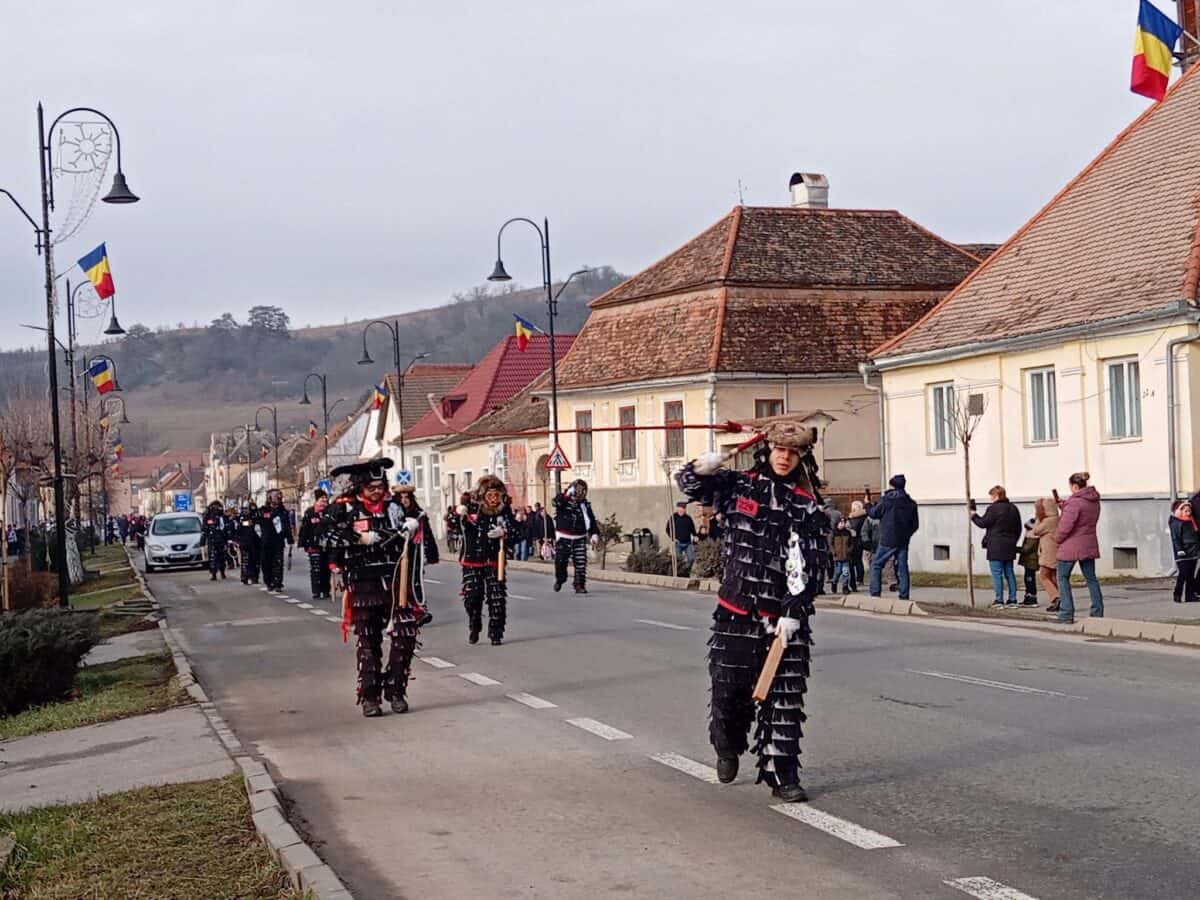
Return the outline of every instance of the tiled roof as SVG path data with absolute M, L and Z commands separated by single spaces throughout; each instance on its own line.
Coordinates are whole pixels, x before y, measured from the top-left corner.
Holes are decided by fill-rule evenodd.
M 194 470 L 202 470 L 204 457 L 208 454 L 204 451 L 196 450 L 184 450 L 180 451 L 169 451 L 161 455 L 139 456 L 124 455 L 120 461 L 120 477 L 125 478 L 139 478 L 153 476 L 156 470 L 179 463 L 186 468 L 190 462 Z
M 455 433 L 462 430 L 486 413 L 504 404 L 546 371 L 550 364 L 548 336 L 534 334 L 524 352 L 517 351 L 517 338 L 513 335 L 503 339 L 457 384 L 444 393 L 444 398 L 457 404 L 451 415 L 446 417 L 449 428 L 429 408 L 422 396 L 423 409 L 428 412 L 404 434 L 406 441 Z M 576 336 L 568 334 L 555 336 L 555 351 L 560 360 L 569 353 Z
M 956 246 L 981 260 L 985 259 L 997 250 L 1001 245 L 997 243 L 960 243 Z
M 529 387 L 501 407 L 483 416 L 466 428 L 464 434 L 451 436 L 437 445 L 439 450 L 470 443 L 476 440 L 502 436 L 514 436 L 520 432 L 544 430 L 548 429 L 550 419 L 549 404 L 544 397 L 536 396 L 533 387 Z
M 675 252 L 591 302 L 595 309 L 639 299 L 726 285 L 800 287 L 901 288 L 951 288 L 979 264 L 975 256 L 929 232 L 895 210 L 814 209 L 790 207 L 735 207 L 729 214 Z
M 1181 300 L 1195 302 L 1197 283 L 1197 201 L 1200 196 L 1200 80 L 1195 66 L 1177 82 L 1162 102 L 1151 106 L 1037 214 L 920 322 L 872 352 L 873 358 L 884 359 L 1098 323 L 1135 314 L 1164 310 Z
M 404 420 L 400 427 L 406 431 L 416 424 L 429 410 L 427 395 L 432 394 L 440 397 L 456 385 L 471 372 L 474 366 L 468 363 L 458 364 L 416 363 L 405 372 L 403 398 Z M 390 399 L 398 396 L 399 379 L 394 372 L 385 376 Z

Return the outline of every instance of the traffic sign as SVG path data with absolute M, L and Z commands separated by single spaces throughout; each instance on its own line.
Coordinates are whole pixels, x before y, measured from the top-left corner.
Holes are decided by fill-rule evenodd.
M 560 445 L 556 443 L 545 464 L 546 470 L 566 470 L 572 467 L 565 453 Z
M 174 511 L 179 512 L 192 511 L 192 494 L 189 492 L 179 492 L 174 494 Z
M 398 486 L 406 487 L 414 485 L 414 478 L 412 472 L 406 469 L 399 469 L 395 478 L 395 484 Z
M 327 478 L 318 480 L 316 487 L 319 489 L 323 490 L 328 494 L 332 492 L 332 481 Z

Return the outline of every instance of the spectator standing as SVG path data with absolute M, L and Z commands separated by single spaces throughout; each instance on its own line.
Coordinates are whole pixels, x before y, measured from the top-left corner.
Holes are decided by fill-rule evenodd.
M 890 489 L 866 511 L 868 516 L 879 520 L 878 538 L 871 565 L 870 595 L 878 598 L 881 594 L 882 570 L 890 560 L 894 560 L 899 590 L 900 599 L 909 599 L 910 585 L 908 562 L 908 551 L 911 538 L 919 528 L 919 513 L 917 503 L 906 493 L 906 477 L 902 474 L 896 474 L 889 481 Z
M 851 572 L 850 565 L 854 542 L 854 537 L 848 526 L 846 517 L 841 517 L 832 532 L 830 539 L 830 550 L 833 563 L 830 592 L 835 595 L 838 591 L 839 582 L 843 585 L 843 594 L 850 594 Z
M 1038 557 L 1039 538 L 1033 535 L 1032 531 L 1036 522 L 1036 518 L 1031 518 L 1024 524 L 1024 538 L 1018 554 L 1018 560 L 1023 568 L 1024 590 L 1023 606 L 1037 606 L 1037 577 L 1039 568 Z
M 524 510 L 518 507 L 514 512 L 515 530 L 517 537 L 514 549 L 514 558 L 519 561 L 525 561 L 529 556 L 528 549 L 529 545 L 528 538 L 528 521 Z
M 975 525 L 986 530 L 983 542 L 993 582 L 994 592 L 993 607 L 1005 607 L 1005 583 L 1008 588 L 1008 605 L 1013 607 L 1017 605 L 1014 563 L 1022 533 L 1022 524 L 1019 511 L 1008 499 L 1004 487 L 997 485 L 988 491 L 991 502 L 983 516 L 971 511 L 970 518 Z
M 1097 525 L 1101 512 L 1101 497 L 1097 490 L 1089 484 L 1090 475 L 1086 471 L 1071 474 L 1069 481 L 1071 496 L 1061 503 L 1060 520 L 1055 533 L 1057 544 L 1057 571 L 1061 595 L 1056 623 L 1071 625 L 1074 621 L 1074 606 L 1070 576 L 1077 562 L 1088 588 L 1091 602 L 1090 616 L 1103 618 L 1104 608 L 1101 588 L 1095 573 L 1095 561 L 1099 556 Z
M 1173 510 L 1169 525 L 1177 571 L 1177 575 L 1173 593 L 1173 602 L 1196 602 L 1196 575 L 1197 561 L 1200 557 L 1200 534 L 1193 516 L 1193 509 L 1190 502 L 1177 500 L 1172 505 Z
M 684 557 L 690 565 L 694 562 L 694 548 L 693 544 L 696 534 L 696 527 L 693 520 L 687 512 L 687 504 L 684 500 L 676 503 L 676 510 L 667 524 L 667 531 L 673 542 L 676 555 Z
M 851 505 L 851 509 L 847 519 L 847 528 L 851 532 L 853 539 L 850 557 L 849 576 L 849 587 L 851 591 L 857 591 L 858 587 L 863 583 L 865 574 L 863 562 L 863 552 L 865 548 L 862 539 L 862 532 L 868 520 L 864 503 L 856 499 Z
M 1053 497 L 1039 498 L 1035 503 L 1035 522 L 1032 533 L 1038 540 L 1038 567 L 1043 586 L 1050 600 L 1047 608 L 1047 612 L 1058 612 L 1060 592 L 1058 587 L 1057 564 L 1057 544 L 1055 534 L 1059 521 L 1059 512 L 1057 504 Z

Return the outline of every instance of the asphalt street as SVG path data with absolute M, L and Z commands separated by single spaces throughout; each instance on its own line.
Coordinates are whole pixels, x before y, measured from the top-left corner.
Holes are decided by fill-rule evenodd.
M 424 630 L 406 715 L 364 720 L 354 702 L 354 647 L 343 643 L 331 604 L 308 599 L 307 567 L 298 556 L 283 597 L 200 573 L 157 573 L 148 577 L 206 690 L 243 742 L 262 755 L 319 852 L 361 898 L 810 896 L 820 898 L 1194 898 L 1200 895 L 1200 793 L 1194 776 L 1200 747 L 1199 654 L 1177 648 L 1010 630 L 984 623 L 896 618 L 842 610 L 819 610 L 802 779 L 813 802 L 780 808 L 746 756 L 736 784 L 717 785 L 707 734 L 706 641 L 712 598 L 696 594 L 593 582 L 587 596 L 552 592 L 548 577 L 511 571 L 508 637 L 502 647 L 468 644 L 453 562 L 430 568 L 433 623 Z

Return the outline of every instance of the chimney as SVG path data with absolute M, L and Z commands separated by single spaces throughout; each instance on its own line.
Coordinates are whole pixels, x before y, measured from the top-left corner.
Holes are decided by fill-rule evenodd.
M 1181 72 L 1187 72 L 1200 58 L 1200 46 L 1188 34 L 1200 36 L 1200 15 L 1197 0 L 1177 0 L 1177 21 L 1186 33 L 1180 38 L 1180 60 Z
M 791 199 L 791 206 L 795 208 L 820 209 L 828 208 L 829 181 L 827 177 L 820 173 L 803 173 L 797 172 L 792 175 L 789 184 Z

